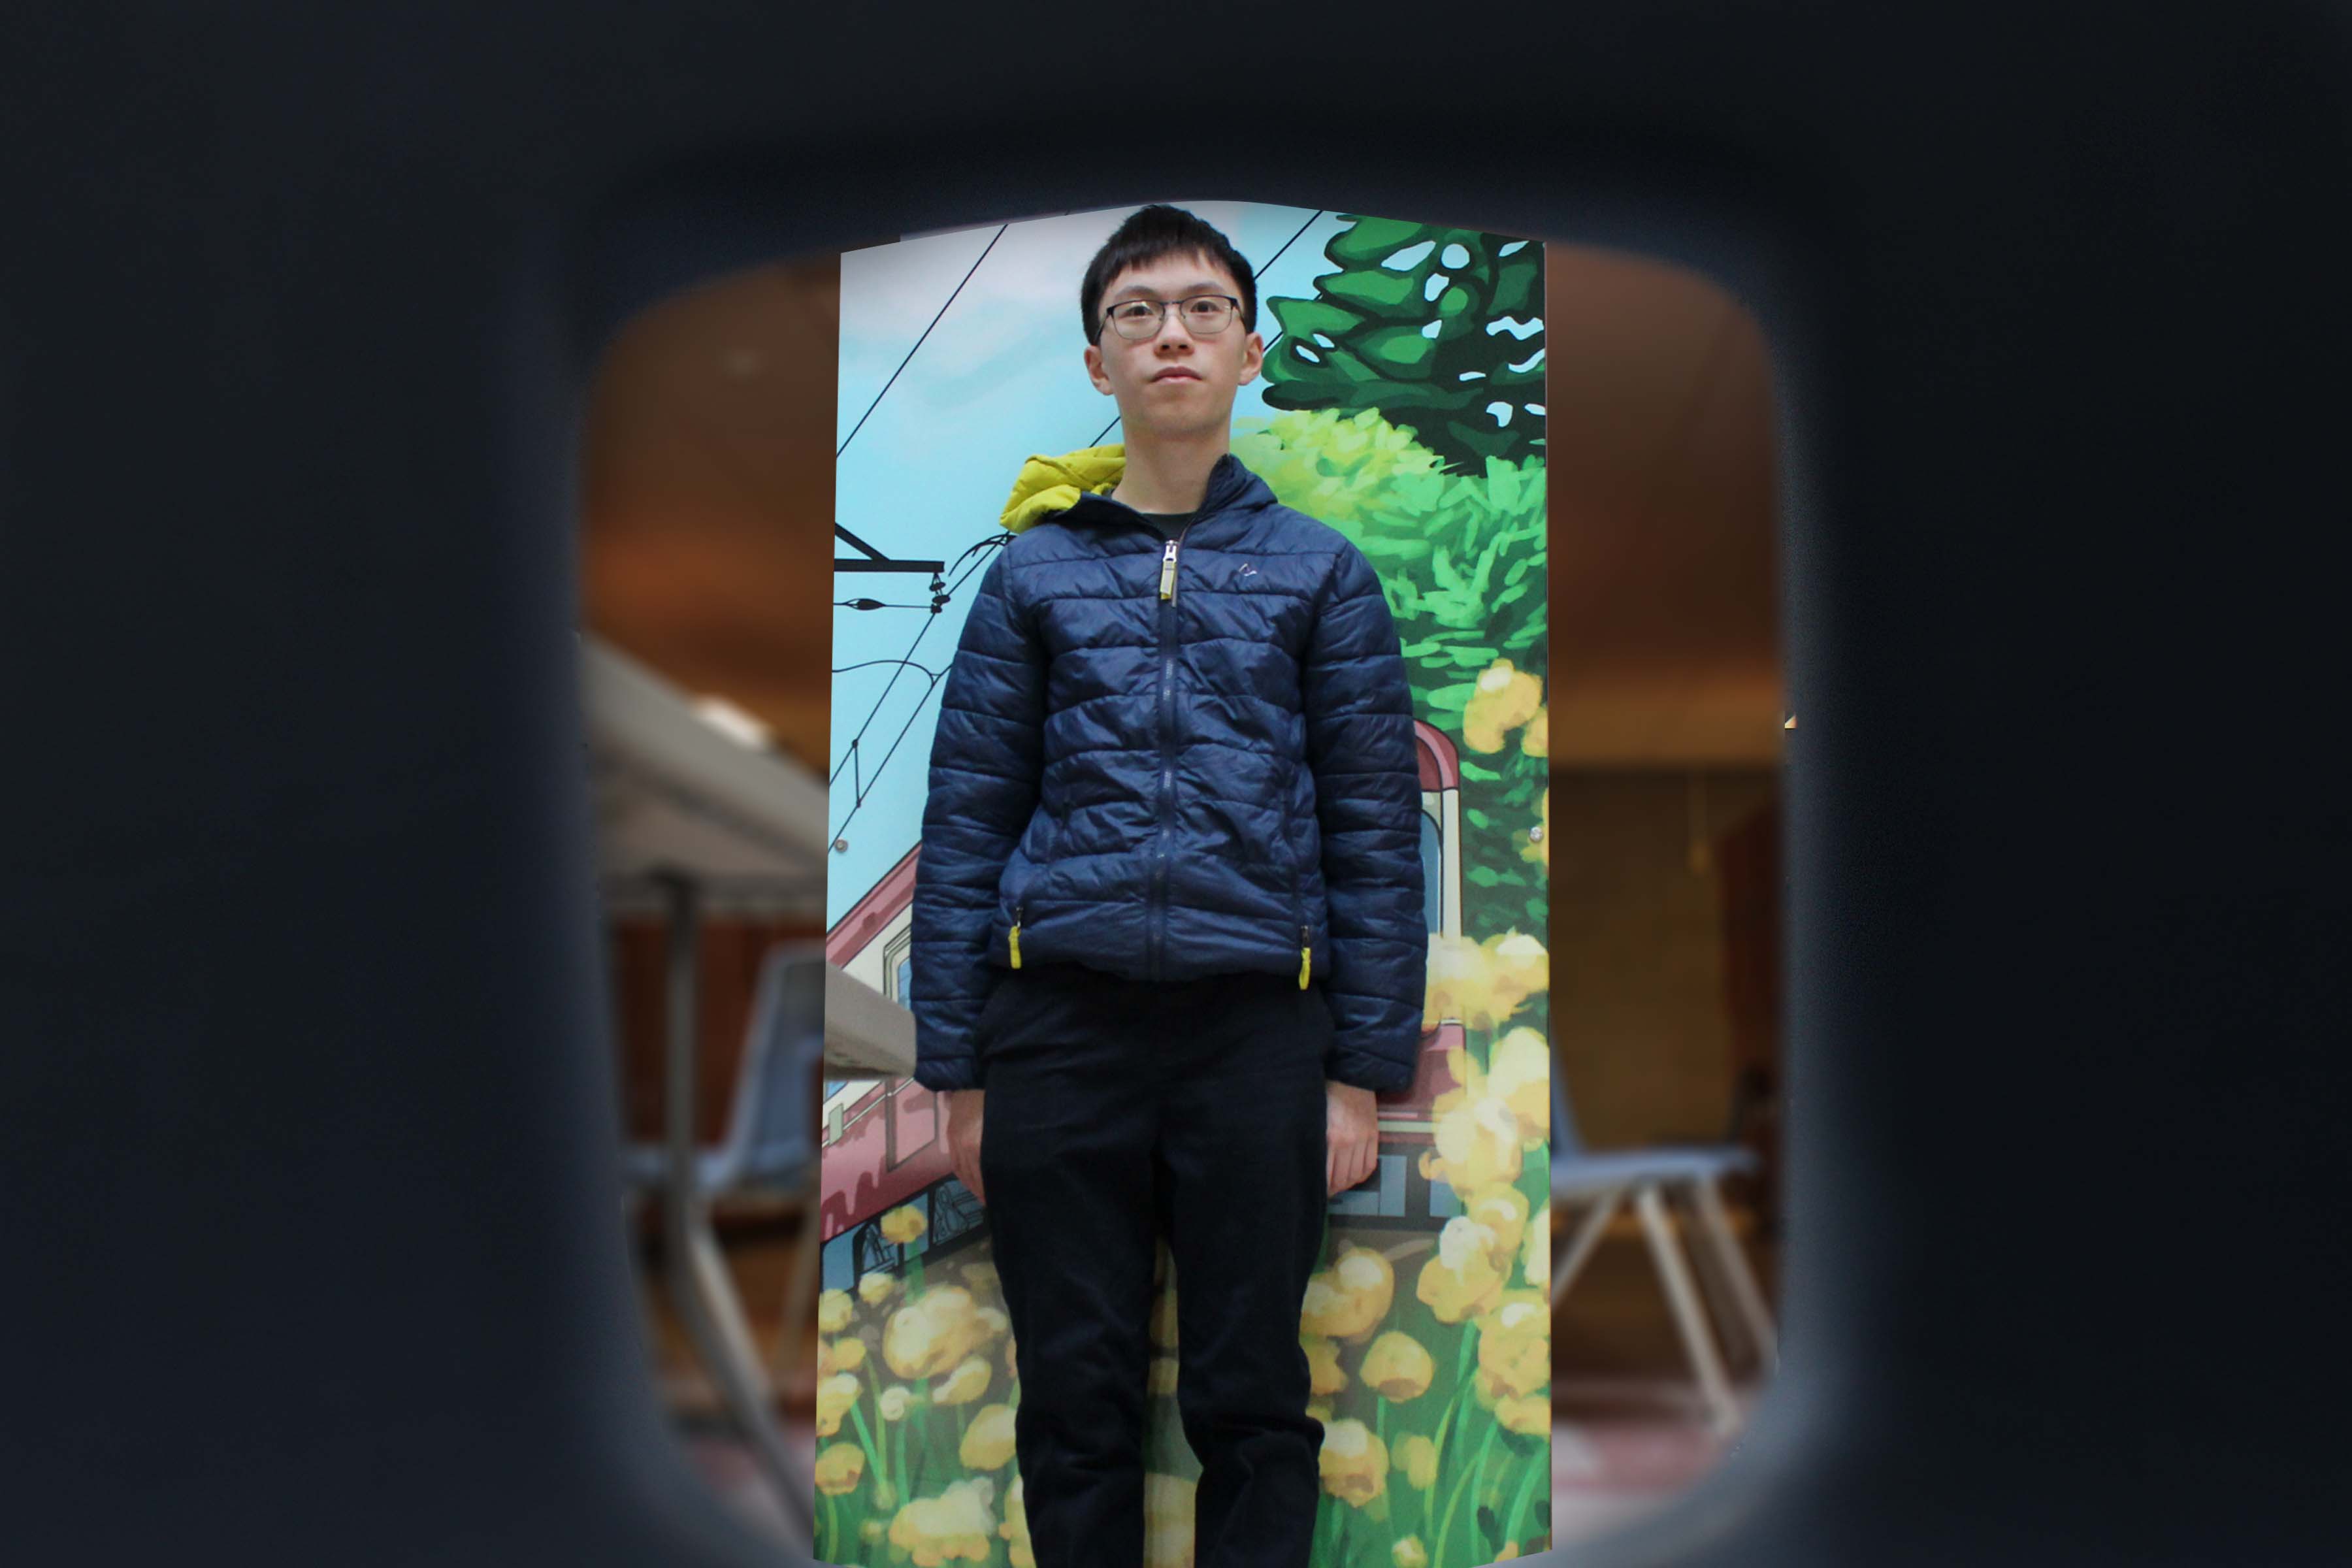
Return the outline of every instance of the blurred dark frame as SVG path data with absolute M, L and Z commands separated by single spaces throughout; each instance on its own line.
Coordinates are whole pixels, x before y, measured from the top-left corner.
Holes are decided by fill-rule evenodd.
M 304 16 L 100 3 L 0 22 L 0 700 L 11 756 L 0 877 L 0 1079 L 14 1357 L 0 1475 L 12 1558 L 115 1563 L 202 1547 L 257 1562 L 757 1562 L 759 1548 L 695 1482 L 656 1412 L 624 1252 L 574 687 L 576 421 L 598 343 L 635 309 L 732 267 L 985 220 L 1160 198 L 1133 171 L 1213 169 L 1224 196 L 1418 216 L 1646 252 L 1707 271 L 1765 322 L 1783 416 L 1789 883 L 1783 1370 L 1748 1438 L 1670 1517 L 1580 1560 L 1675 1564 L 2346 1561 L 2340 1245 L 2345 834 L 2331 789 L 2342 597 L 2319 552 L 2341 529 L 2352 294 L 2341 286 L 2347 47 L 2341 12 L 2306 5 L 1718 7 L 1622 0 L 1437 16 L 1415 5 L 1253 10 L 1234 59 L 1130 77 L 1102 64 L 1098 7 L 351 7 Z M 1429 111 L 1363 115 L 1380 81 Z

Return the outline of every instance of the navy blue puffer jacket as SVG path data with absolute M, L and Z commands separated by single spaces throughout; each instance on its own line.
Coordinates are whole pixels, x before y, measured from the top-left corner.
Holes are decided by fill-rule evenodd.
M 940 700 L 912 900 L 912 991 L 919 1083 L 937 1089 L 983 1086 L 974 1027 L 999 968 L 1070 961 L 1136 979 L 1176 981 L 1225 973 L 1273 971 L 1319 983 L 1337 1027 L 1324 1063 L 1326 1078 L 1379 1090 L 1410 1083 L 1420 1043 L 1428 952 L 1420 849 L 1421 795 L 1407 673 L 1380 582 L 1360 549 L 1331 527 L 1279 503 L 1265 482 L 1228 453 L 1211 470 L 1202 506 L 1172 541 L 1106 493 L 1070 488 L 1067 504 L 1022 529 L 982 574 Z

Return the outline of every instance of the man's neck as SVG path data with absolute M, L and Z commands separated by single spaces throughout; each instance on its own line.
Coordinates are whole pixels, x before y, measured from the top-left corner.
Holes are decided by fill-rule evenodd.
M 1230 431 L 1221 429 L 1198 437 L 1125 445 L 1125 471 L 1110 497 L 1141 512 L 1180 515 L 1197 510 L 1203 502 L 1209 473 L 1230 448 Z

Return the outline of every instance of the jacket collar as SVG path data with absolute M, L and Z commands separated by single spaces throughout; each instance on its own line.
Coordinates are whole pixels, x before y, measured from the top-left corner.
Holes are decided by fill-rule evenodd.
M 1001 518 L 1008 531 L 1019 532 L 1049 517 L 1069 525 L 1125 525 L 1138 515 L 1124 504 L 1107 499 L 1124 473 L 1123 444 L 1082 448 L 1056 457 L 1032 455 L 1024 465 Z M 1266 483 L 1228 451 L 1211 468 L 1197 521 L 1237 508 L 1254 510 L 1276 500 Z

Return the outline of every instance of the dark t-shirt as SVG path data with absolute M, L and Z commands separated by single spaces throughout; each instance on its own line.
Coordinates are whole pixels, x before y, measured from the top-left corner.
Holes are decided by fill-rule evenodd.
M 1138 513 L 1167 538 L 1173 538 L 1197 513 L 1192 512 L 1180 514 Z

